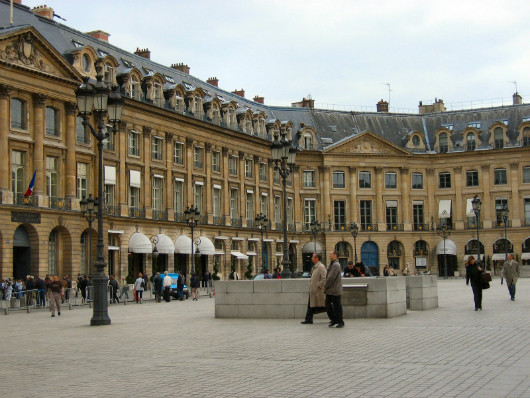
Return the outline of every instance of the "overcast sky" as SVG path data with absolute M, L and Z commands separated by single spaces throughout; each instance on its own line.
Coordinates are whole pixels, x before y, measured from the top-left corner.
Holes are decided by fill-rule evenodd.
M 390 106 L 396 111 L 416 112 L 419 100 L 429 104 L 435 97 L 443 99 L 449 109 L 471 108 L 471 101 L 483 100 L 486 107 L 493 102 L 511 104 L 511 96 L 515 91 L 514 80 L 525 102 L 530 99 L 530 25 L 528 21 L 530 2 L 518 0 L 491 1 L 443 0 L 434 1 L 392 0 L 365 1 L 349 0 L 184 0 L 90 0 L 23 0 L 23 4 L 33 7 L 45 3 L 66 21 L 58 21 L 84 32 L 99 29 L 110 33 L 110 43 L 132 52 L 138 47 L 150 49 L 152 61 L 167 65 L 182 62 L 190 66 L 192 75 L 204 80 L 214 76 L 220 80 L 219 86 L 228 91 L 244 88 L 247 98 L 264 95 L 266 105 L 288 105 L 310 94 L 318 105 L 337 109 L 372 110 L 377 101 L 389 98 L 387 82 L 390 86 Z

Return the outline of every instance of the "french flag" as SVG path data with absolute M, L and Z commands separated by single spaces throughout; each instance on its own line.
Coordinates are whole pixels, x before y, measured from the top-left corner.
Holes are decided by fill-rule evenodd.
M 32 179 L 27 190 L 25 194 L 25 197 L 29 197 L 32 194 L 35 183 L 36 175 L 36 168 L 35 170 Z

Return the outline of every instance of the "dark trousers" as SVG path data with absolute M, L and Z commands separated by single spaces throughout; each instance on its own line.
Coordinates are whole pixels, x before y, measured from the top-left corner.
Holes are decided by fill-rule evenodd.
M 182 301 L 183 299 L 183 285 L 177 285 L 177 293 L 178 299 Z
M 475 306 L 475 310 L 482 307 L 482 289 L 481 285 L 476 283 L 473 281 L 471 281 L 471 285 L 474 297 Z
M 343 324 L 343 315 L 341 301 L 341 296 L 326 295 L 326 303 L 325 301 L 326 306 L 327 314 L 331 322 L 338 324 Z
M 170 302 L 171 299 L 170 294 L 170 286 L 166 286 L 165 288 L 164 286 L 164 299 L 166 302 Z
M 508 286 L 509 293 L 512 299 L 516 298 L 515 297 L 516 290 L 516 286 L 514 282 L 513 284 Z
M 119 303 L 119 299 L 117 295 L 117 289 L 113 288 L 112 290 L 113 296 L 113 301 Z

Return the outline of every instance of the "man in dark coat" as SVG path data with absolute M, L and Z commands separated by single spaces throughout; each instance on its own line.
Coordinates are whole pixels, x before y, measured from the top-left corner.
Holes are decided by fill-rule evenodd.
M 154 285 L 154 289 L 155 297 L 156 302 L 160 303 L 161 301 L 162 290 L 163 280 L 160 275 L 160 272 L 157 272 L 155 277 L 153 281 Z
M 327 272 L 325 284 L 326 306 L 327 313 L 330 320 L 329 327 L 336 326 L 338 328 L 344 327 L 341 299 L 342 292 L 341 267 L 338 258 L 338 252 L 334 250 L 329 253 L 330 264 Z
M 26 284 L 25 288 L 26 292 L 26 302 L 27 306 L 29 306 L 33 305 L 33 296 L 34 292 L 33 291 L 35 288 L 35 282 L 32 276 L 28 275 L 26 280 Z

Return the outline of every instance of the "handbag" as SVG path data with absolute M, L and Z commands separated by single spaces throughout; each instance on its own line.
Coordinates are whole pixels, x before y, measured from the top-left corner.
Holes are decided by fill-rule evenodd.
M 482 281 L 481 284 L 482 290 L 489 289 L 490 287 L 490 286 L 489 282 L 486 282 Z
M 483 283 L 486 282 L 490 282 L 492 281 L 491 274 L 489 272 L 485 272 L 481 274 L 481 280 Z

